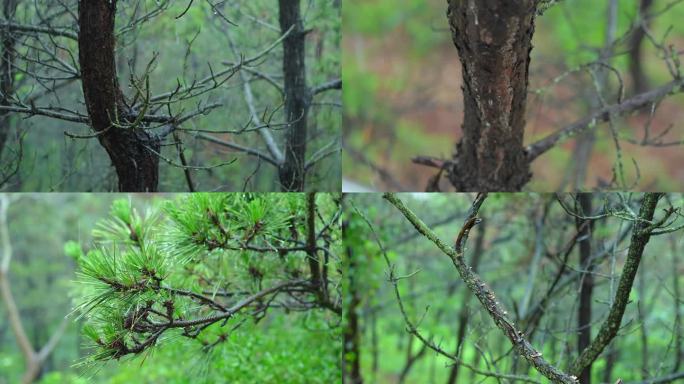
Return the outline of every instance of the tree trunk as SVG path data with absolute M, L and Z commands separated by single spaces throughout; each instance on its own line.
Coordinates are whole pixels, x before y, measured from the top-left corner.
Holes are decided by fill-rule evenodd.
M 591 258 L 591 243 L 593 226 L 590 221 L 580 218 L 576 218 L 576 227 L 581 239 L 579 242 L 579 264 L 582 270 L 587 271 L 580 275 L 580 294 L 578 312 L 578 352 L 580 353 L 591 344 L 592 301 L 593 281 Z M 585 216 L 590 216 L 592 211 L 591 194 L 583 193 L 577 195 L 581 214 Z M 579 379 L 582 384 L 591 384 L 591 363 L 579 374 Z
M 682 334 L 682 312 L 680 286 L 679 278 L 680 277 L 678 259 L 680 258 L 679 252 L 677 251 L 675 238 L 671 236 L 670 240 L 672 249 L 672 262 L 673 292 L 672 297 L 674 304 L 674 320 L 673 327 L 675 336 L 673 357 L 674 359 L 674 363 L 671 371 L 673 374 L 678 372 L 684 355 L 684 351 L 683 347 L 684 343 L 684 338 Z
M 288 125 L 285 148 L 285 160 L 279 170 L 279 175 L 282 191 L 303 191 L 305 186 L 305 159 L 306 151 L 308 110 L 312 98 L 311 91 L 307 86 L 306 77 L 305 54 L 305 35 L 306 35 L 300 13 L 300 0 L 279 0 L 279 17 L 282 34 L 293 28 L 287 38 L 283 40 L 283 63 L 285 102 L 284 110 Z
M 646 35 L 642 22 L 648 26 L 647 20 L 649 10 L 653 3 L 653 0 L 640 0 L 639 7 L 639 13 L 637 17 L 637 21 L 639 24 L 635 26 L 635 28 L 629 39 L 629 69 L 633 84 L 633 89 L 634 95 L 648 91 L 648 79 L 644 73 L 642 55 L 642 42 Z
M 465 289 L 461 301 L 461 308 L 459 312 L 458 319 L 457 339 L 456 348 L 454 355 L 460 358 L 462 355 L 462 347 L 465 337 L 467 326 L 470 320 L 470 314 L 469 303 L 471 296 L 470 291 Z M 474 272 L 477 272 L 483 251 L 484 239 L 486 224 L 483 222 L 479 227 L 471 264 L 471 267 Z M 447 382 L 449 384 L 456 384 L 458 379 L 460 364 L 455 362 L 452 366 Z
M 617 361 L 620 349 L 616 347 L 618 340 L 614 340 L 610 345 L 607 350 L 605 359 L 606 359 L 605 367 L 603 373 L 603 382 L 612 382 L 612 372 L 615 366 L 615 362 Z
M 14 72 L 13 68 L 15 39 L 8 27 L 0 33 L 2 48 L 0 60 L 0 105 L 5 106 L 9 106 L 9 100 L 13 92 L 13 82 Z M 0 155 L 1 157 L 10 129 L 10 116 L 8 111 L 0 111 Z M 5 0 L 2 10 L 3 19 L 10 21 L 14 18 L 14 14 L 17 6 L 17 0 Z
M 155 152 L 160 152 L 160 139 L 139 125 L 131 126 L 133 113 L 127 104 L 118 84 L 115 60 L 115 18 L 117 1 L 99 0 L 81 1 L 79 3 L 79 57 L 83 90 L 87 109 L 90 117 L 93 130 L 98 133 L 98 140 L 107 152 L 116 170 L 120 192 L 157 192 L 158 182 L 159 160 Z M 128 127 L 113 126 L 115 121 Z
M 523 145 L 528 75 L 537 0 L 506 1 L 502 0 L 449 0 L 447 15 L 451 29 L 453 40 L 458 50 L 462 66 L 464 107 L 463 137 L 457 145 L 453 164 L 447 176 L 458 191 L 519 191 L 531 178 L 529 163 Z
M 358 310 L 361 303 L 361 298 L 356 285 L 354 273 L 348 275 L 347 280 L 348 286 L 347 293 L 348 297 L 347 304 L 344 313 L 347 325 L 344 329 L 343 350 L 343 382 L 347 384 L 363 384 L 360 363 L 360 328 Z M 347 271 L 354 271 L 357 267 L 353 250 L 347 246 L 346 250 L 348 266 Z M 343 222 L 343 233 L 345 231 L 347 224 Z

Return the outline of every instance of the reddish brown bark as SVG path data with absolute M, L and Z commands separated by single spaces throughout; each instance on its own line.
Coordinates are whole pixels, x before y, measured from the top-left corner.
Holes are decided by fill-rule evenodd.
M 449 169 L 448 177 L 456 189 L 462 191 L 518 191 L 531 177 L 528 160 L 523 145 L 528 74 L 536 4 L 534 0 L 507 1 L 497 0 L 448 0 L 448 17 L 453 40 L 458 50 L 462 66 L 464 105 L 463 137 L 457 145 L 453 166 Z

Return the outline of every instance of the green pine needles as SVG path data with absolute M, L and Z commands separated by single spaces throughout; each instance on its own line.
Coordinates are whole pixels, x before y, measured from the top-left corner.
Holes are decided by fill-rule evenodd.
M 333 319 L 330 323 L 331 330 L 339 320 L 341 309 L 339 244 L 341 240 L 340 217 L 341 195 L 321 194 L 191 194 L 164 201 L 146 202 L 153 207 L 140 214 L 130 199 L 114 201 L 109 217 L 99 222 L 92 232 L 94 240 L 87 252 L 83 252 L 84 245 L 71 242 L 64 248 L 79 264 L 76 312 L 85 318 L 84 333 L 92 343 L 93 353 L 84 363 L 139 354 L 162 342 L 180 337 L 195 340 L 203 350 L 209 350 L 228 341 L 231 334 L 248 321 L 258 323 L 271 312 L 289 313 L 318 311 Z

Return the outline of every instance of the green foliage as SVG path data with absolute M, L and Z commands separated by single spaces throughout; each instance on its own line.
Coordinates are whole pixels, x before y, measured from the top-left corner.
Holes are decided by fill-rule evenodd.
M 265 296 L 221 321 L 200 322 L 204 319 L 222 313 L 226 307 L 235 306 L 261 291 L 287 281 L 306 283 L 309 265 L 306 249 L 296 247 L 307 235 L 305 194 L 221 194 L 195 193 L 151 204 L 142 215 L 131 198 L 113 201 L 109 215 L 94 226 L 92 248 L 83 256 L 78 257 L 77 312 L 86 319 L 81 333 L 89 340 L 90 355 L 79 364 L 90 370 L 97 370 L 91 363 L 127 357 L 134 366 L 136 361 L 184 361 L 189 356 L 199 357 L 202 376 L 208 384 L 220 376 L 229 382 L 268 382 L 277 377 L 293 383 L 308 382 L 314 371 L 321 383 L 338 381 L 339 371 L 335 365 L 339 350 L 339 337 L 334 312 L 306 306 L 291 314 L 289 307 L 296 304 L 282 298 Z M 315 198 L 315 223 L 329 255 L 336 255 L 341 235 L 335 219 L 339 214 L 338 197 L 319 193 Z M 151 381 L 186 382 L 193 374 L 192 364 L 185 366 L 186 370 L 160 370 L 159 363 L 151 363 L 146 378 Z M 338 261 L 332 258 L 325 268 L 330 286 L 334 288 L 341 275 Z M 301 293 L 292 292 L 302 301 L 319 300 L 317 295 L 308 294 L 304 284 Z M 79 255 L 80 245 L 70 241 L 64 248 L 70 256 Z M 128 375 L 126 369 L 111 379 L 112 383 L 123 381 Z M 199 323 L 174 328 L 173 323 L 193 320 Z M 160 323 L 167 323 L 167 327 L 153 328 Z

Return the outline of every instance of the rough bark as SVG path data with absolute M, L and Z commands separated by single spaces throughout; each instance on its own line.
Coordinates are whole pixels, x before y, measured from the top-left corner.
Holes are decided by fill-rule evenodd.
M 579 217 L 576 220 L 576 227 L 580 237 L 579 244 L 579 264 L 584 272 L 580 278 L 580 294 L 578 312 L 578 339 L 577 341 L 578 353 L 580 353 L 591 344 L 592 296 L 594 283 L 593 279 L 591 257 L 591 244 L 593 228 L 592 229 L 591 220 L 584 219 Z M 590 216 L 592 212 L 591 194 L 583 193 L 576 196 L 583 215 Z M 591 384 L 591 363 L 578 375 L 581 384 Z
M 454 43 L 458 51 L 462 66 L 464 107 L 463 137 L 457 145 L 453 164 L 447 175 L 456 189 L 462 191 L 518 191 L 531 177 L 529 164 L 523 145 L 528 77 L 536 4 L 534 0 L 507 1 L 497 0 L 448 0 L 448 18 Z
M 158 183 L 159 159 L 155 153 L 160 151 L 160 139 L 139 124 L 133 125 L 133 112 L 128 106 L 118 84 L 115 60 L 115 18 L 117 1 L 99 0 L 79 1 L 79 60 L 81 69 L 82 85 L 91 125 L 94 131 L 98 133 L 98 140 L 108 154 L 116 170 L 119 190 L 123 192 L 152 192 L 157 190 Z
M 644 27 L 648 27 L 648 13 L 653 3 L 653 0 L 640 0 L 639 5 L 639 11 L 637 24 L 629 39 L 629 69 L 633 84 L 633 89 L 635 94 L 642 93 L 648 90 L 649 82 L 643 68 L 643 64 L 642 55 L 643 57 L 642 43 L 646 35 Z
M 14 72 L 12 68 L 14 60 L 14 51 L 15 39 L 8 25 L 0 32 L 2 48 L 0 60 L 0 105 L 5 106 L 10 106 L 9 99 L 13 92 L 13 82 Z M 10 119 L 8 111 L 0 111 L 0 155 L 2 154 L 10 129 Z M 5 0 L 2 10 L 4 20 L 12 20 L 15 12 L 18 0 Z
M 634 224 L 632 230 L 632 236 L 627 256 L 618 285 L 614 300 L 609 313 L 591 344 L 585 348 L 571 365 L 570 370 L 576 375 L 581 373 L 587 367 L 593 363 L 617 334 L 628 302 L 631 290 L 641 259 L 644 249 L 651 236 L 651 232 L 647 229 L 653 219 L 656 206 L 661 194 L 647 193 L 644 198 L 638 214 L 638 219 Z
M 285 103 L 284 108 L 286 118 L 289 123 L 286 133 L 285 154 L 285 159 L 279 170 L 279 175 L 282 191 L 303 191 L 305 186 L 305 162 L 307 134 L 308 112 L 312 96 L 311 91 L 307 86 L 305 56 L 305 40 L 306 34 L 300 12 L 300 0 L 279 0 L 279 20 L 282 34 L 293 28 L 288 37 L 283 40 L 283 63 Z

